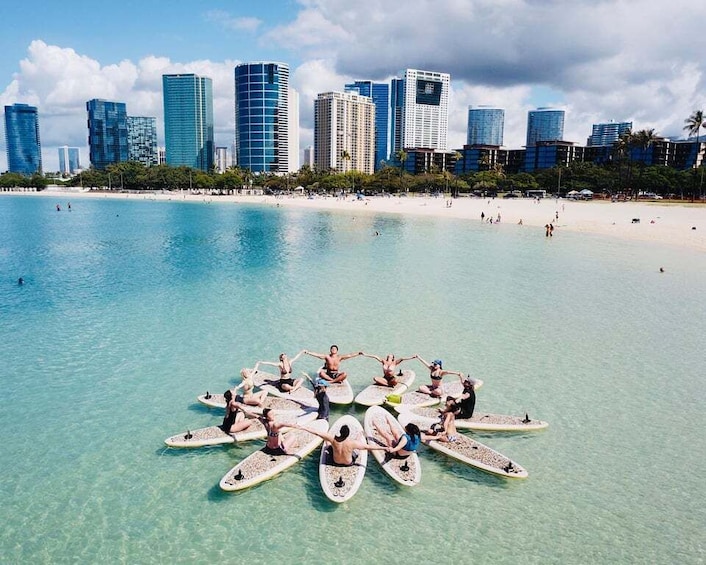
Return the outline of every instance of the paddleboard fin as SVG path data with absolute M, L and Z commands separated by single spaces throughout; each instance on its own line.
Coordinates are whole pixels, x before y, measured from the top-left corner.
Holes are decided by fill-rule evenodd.
M 244 479 L 244 474 L 243 476 L 242 470 L 239 469 L 237 474 L 233 477 L 237 481 Z
M 527 412 L 525 415 L 525 417 L 522 421 L 522 423 L 527 424 L 531 422 L 531 421 L 529 417 Z
M 343 488 L 341 487 L 345 486 L 345 482 L 343 481 L 342 476 L 339 476 L 338 480 L 334 483 L 334 486 L 338 488 Z
M 209 399 L 213 396 L 208 392 L 210 391 L 206 391 L 205 399 Z
M 407 461 L 406 460 L 404 464 L 400 466 L 400 471 L 405 472 L 409 471 L 410 469 L 410 468 Z
M 193 436 L 190 432 L 190 430 L 187 430 L 187 432 L 184 436 L 185 441 L 186 440 L 189 440 L 193 438 Z

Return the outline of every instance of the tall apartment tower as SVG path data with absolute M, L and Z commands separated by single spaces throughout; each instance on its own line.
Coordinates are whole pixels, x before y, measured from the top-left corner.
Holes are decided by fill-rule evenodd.
M 235 135 L 237 159 L 238 166 L 257 172 L 285 173 L 289 171 L 290 144 L 290 109 L 289 68 L 286 64 L 275 62 L 251 62 L 236 66 L 234 70 L 235 94 Z
M 62 175 L 67 176 L 75 174 L 80 168 L 80 148 L 74 147 L 63 146 L 58 148 L 59 164 L 59 170 Z
M 303 166 L 307 166 L 311 169 L 313 169 L 315 163 L 314 158 L 314 146 L 308 146 L 304 149 L 303 156 Z
M 162 76 L 163 84 L 165 139 L 167 164 L 174 166 L 187 166 L 207 171 L 213 167 L 214 159 L 214 128 L 212 82 L 210 78 L 198 76 L 194 74 L 171 74 Z
M 400 123 L 395 123 L 395 128 L 400 127 L 399 136 L 402 144 L 393 150 L 413 148 L 421 148 L 441 150 L 447 150 L 448 126 L 448 110 L 450 79 L 450 74 L 412 69 L 406 69 L 404 76 L 404 84 L 403 103 Z M 396 131 L 394 135 L 396 139 L 398 135 Z
M 147 117 L 127 116 L 128 136 L 128 160 L 139 162 L 148 167 L 158 164 L 156 117 Z
M 92 99 L 86 103 L 88 118 L 89 137 L 88 138 L 90 162 L 95 169 L 103 170 L 110 164 L 127 161 L 129 153 L 128 144 L 127 116 L 125 103 L 109 101 L 98 99 Z
M 25 104 L 16 103 L 11 106 L 5 106 L 4 110 L 5 116 L 5 128 L 8 171 L 25 175 L 32 175 L 38 172 L 42 172 L 41 145 L 39 131 L 38 112 L 36 107 Z
M 354 170 L 370 174 L 374 173 L 375 145 L 375 106 L 371 98 L 351 93 L 328 92 L 318 94 L 315 104 L 315 119 L 314 140 L 315 166 L 322 171 L 333 170 L 343 172 Z
M 404 79 L 395 78 L 391 80 L 390 102 L 390 153 L 388 157 L 391 161 L 402 148 L 402 125 L 404 106 Z
M 375 105 L 375 171 L 380 169 L 389 156 L 389 125 L 390 103 L 390 85 L 383 83 L 379 83 L 367 81 L 357 81 L 345 85 L 346 92 L 354 92 L 360 95 L 368 97 L 372 99 Z
M 564 120 L 565 112 L 561 110 L 549 108 L 539 108 L 528 113 L 527 132 L 526 147 L 535 146 L 538 142 L 549 141 L 558 141 L 563 140 Z
M 227 170 L 229 166 L 228 161 L 228 148 L 224 146 L 219 146 L 215 148 L 215 166 L 218 173 L 223 173 Z
M 296 172 L 300 169 L 299 144 L 299 95 L 297 91 L 290 87 L 289 92 L 289 116 L 288 139 L 289 154 L 288 167 L 289 172 Z
M 467 140 L 467 145 L 477 145 L 498 146 L 503 146 L 504 122 L 504 110 L 489 106 L 469 106 L 468 111 Z
M 620 137 L 620 136 L 632 130 L 632 122 L 610 122 L 608 123 L 594 124 L 592 127 L 592 133 L 588 140 L 588 146 L 612 146 Z

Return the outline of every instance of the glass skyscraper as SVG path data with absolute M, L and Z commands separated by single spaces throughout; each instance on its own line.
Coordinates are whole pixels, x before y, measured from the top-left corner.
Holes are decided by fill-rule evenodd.
M 370 81 L 357 81 L 345 85 L 345 90 L 358 93 L 360 95 L 372 98 L 375 105 L 375 171 L 379 170 L 382 164 L 388 159 L 389 153 L 389 131 L 390 89 L 389 85 L 385 83 L 378 83 Z
M 503 146 L 504 120 L 504 110 L 488 106 L 469 106 L 468 111 L 467 140 L 467 145 L 476 145 L 499 146 Z
M 390 108 L 390 152 L 389 156 L 390 160 L 394 160 L 396 153 L 402 149 L 402 123 L 404 104 L 404 79 L 391 79 L 391 85 Z
M 194 74 L 172 74 L 163 76 L 163 88 L 166 158 L 167 164 L 174 166 L 186 166 L 208 171 L 214 166 L 214 128 L 212 82 L 210 78 L 198 76 Z
M 632 122 L 610 122 L 608 123 L 594 124 L 592 127 L 592 134 L 588 140 L 588 146 L 609 146 L 614 144 L 619 138 L 623 134 L 632 130 Z
M 102 170 L 108 165 L 128 160 L 128 142 L 126 104 L 121 102 L 114 102 L 98 99 L 94 99 L 87 102 L 89 138 L 88 137 L 90 162 L 95 169 Z
M 129 160 L 139 162 L 147 166 L 158 165 L 156 117 L 147 117 L 127 116 L 128 136 Z
M 539 108 L 528 113 L 526 146 L 529 147 L 543 141 L 558 141 L 563 140 L 564 121 L 565 111 L 548 108 Z
M 11 106 L 5 106 L 5 130 L 8 171 L 28 175 L 42 171 L 41 148 L 37 108 L 29 105 L 16 103 Z
M 71 175 L 80 169 L 80 152 L 78 147 L 73 147 L 63 146 L 58 148 L 59 164 L 59 170 L 62 175 Z
M 234 70 L 235 98 L 235 135 L 237 160 L 238 166 L 256 172 L 276 172 L 285 173 L 289 171 L 289 129 L 290 125 L 289 108 L 289 68 L 287 64 L 275 62 L 251 62 L 236 66 Z

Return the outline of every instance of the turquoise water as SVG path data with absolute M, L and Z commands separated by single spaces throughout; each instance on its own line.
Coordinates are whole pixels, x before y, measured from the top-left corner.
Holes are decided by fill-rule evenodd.
M 0 563 L 449 563 L 703 563 L 706 525 L 704 414 L 705 256 L 697 252 L 557 231 L 549 241 L 541 229 L 458 220 L 336 213 L 245 205 L 112 200 L 74 200 L 72 211 L 55 212 L 55 197 L 0 197 L 0 427 L 3 437 L 0 464 Z M 395 486 L 372 460 L 359 494 L 341 507 L 328 502 L 320 491 L 315 456 L 255 489 L 234 495 L 220 492 L 219 478 L 261 443 L 191 451 L 166 450 L 163 439 L 180 431 L 219 423 L 221 414 L 198 406 L 195 397 L 206 390 L 221 391 L 236 381 L 240 368 L 304 348 L 324 352 L 332 342 L 349 351 L 422 355 L 486 380 L 478 396 L 477 410 L 530 415 L 551 422 L 546 432 L 519 434 L 476 434 L 476 438 L 525 465 L 531 476 L 526 481 L 508 482 L 464 466 L 433 452 L 422 452 L 423 482 L 409 491 Z M 364 388 L 377 363 L 356 358 L 346 363 L 355 391 Z M 312 370 L 318 365 L 306 357 L 297 368 Z M 362 419 L 363 411 L 351 406 L 334 414 L 353 413 Z

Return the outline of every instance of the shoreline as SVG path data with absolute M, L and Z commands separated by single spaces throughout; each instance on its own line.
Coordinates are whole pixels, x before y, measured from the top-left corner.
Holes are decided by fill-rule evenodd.
M 480 222 L 483 213 L 485 223 L 492 216 L 494 224 L 500 214 L 500 223 L 515 225 L 517 229 L 535 229 L 543 237 L 545 224 L 552 223 L 555 227 L 554 236 L 560 236 L 562 231 L 603 235 L 620 239 L 657 243 L 702 251 L 706 251 L 706 206 L 691 203 L 667 204 L 644 202 L 579 201 L 549 198 L 541 199 L 515 198 L 509 199 L 464 197 L 453 199 L 425 196 L 384 196 L 368 197 L 361 200 L 350 196 L 344 199 L 330 196 L 310 198 L 303 196 L 232 195 L 216 196 L 176 192 L 168 193 L 120 193 L 100 191 L 45 190 L 40 192 L 0 192 L 0 196 L 34 196 L 54 199 L 63 207 L 73 199 L 100 198 L 187 202 L 250 204 L 335 211 L 357 214 L 384 213 L 470 220 Z

